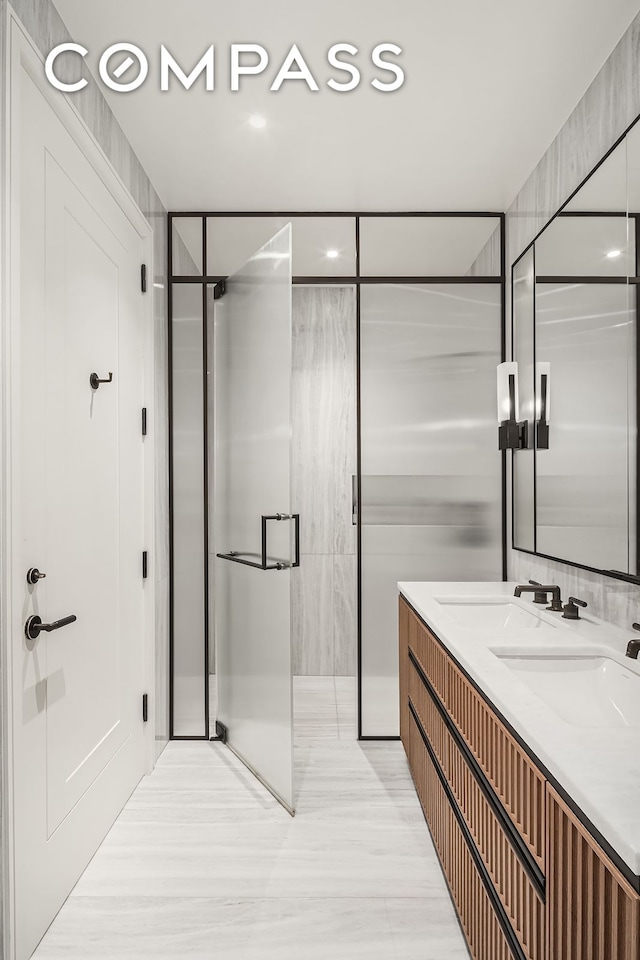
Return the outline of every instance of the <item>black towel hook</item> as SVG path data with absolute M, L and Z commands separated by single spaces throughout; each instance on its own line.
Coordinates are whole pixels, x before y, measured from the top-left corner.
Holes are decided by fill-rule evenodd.
M 90 374 L 89 380 L 91 388 L 97 390 L 101 383 L 111 383 L 113 379 L 113 375 L 110 371 L 107 379 L 100 379 L 97 373 L 94 372 Z

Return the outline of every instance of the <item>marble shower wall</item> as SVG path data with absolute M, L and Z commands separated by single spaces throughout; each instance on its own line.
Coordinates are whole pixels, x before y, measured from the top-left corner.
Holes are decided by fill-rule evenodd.
M 74 105 L 153 229 L 153 268 L 149 294 L 153 297 L 155 332 L 155 393 L 149 404 L 150 424 L 154 434 L 156 468 L 155 481 L 155 502 L 156 506 L 155 545 L 152 574 L 155 578 L 156 602 L 156 681 L 155 700 L 156 722 L 156 755 L 160 753 L 168 739 L 169 722 L 168 711 L 169 551 L 168 504 L 168 375 L 167 352 L 167 261 L 166 210 L 87 67 L 83 65 L 83 73 L 89 84 L 81 91 L 72 95 Z M 12 6 L 38 50 L 45 56 L 55 44 L 73 40 L 51 0 L 12 0 Z
M 633 22 L 519 193 L 507 213 L 507 271 L 514 261 L 640 113 L 640 14 Z M 593 614 L 624 627 L 630 627 L 631 621 L 640 619 L 640 587 L 563 564 L 510 550 L 508 560 L 509 578 L 524 582 L 530 578 L 550 583 L 559 583 L 565 595 L 573 595 L 586 599 Z M 507 316 L 507 331 L 511 319 Z M 508 543 L 512 539 L 508 530 Z
M 301 517 L 301 567 L 292 571 L 292 602 L 293 662 L 295 675 L 355 675 L 357 655 L 356 598 L 356 529 L 352 524 L 352 478 L 356 473 L 356 296 L 354 287 L 298 287 L 293 288 L 292 475 L 292 507 Z

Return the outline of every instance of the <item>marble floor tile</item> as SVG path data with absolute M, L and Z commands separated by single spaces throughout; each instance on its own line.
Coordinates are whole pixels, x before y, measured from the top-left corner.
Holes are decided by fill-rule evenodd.
M 344 900 L 333 898 L 320 899 L 268 900 L 220 898 L 165 899 L 89 898 L 76 899 L 70 909 L 58 917 L 38 951 L 38 960 L 143 960 L 157 957 L 166 960 L 214 960 L 329 960 L 463 960 L 467 956 L 448 900 L 382 900 L 378 898 Z
M 304 677 L 294 679 L 296 816 L 292 819 L 226 747 L 216 742 L 169 743 L 152 774 L 143 780 L 36 951 L 35 960 L 129 960 L 194 958 L 198 960 L 359 960 L 462 960 L 468 956 L 400 743 L 359 743 L 355 737 L 356 688 L 354 678 Z

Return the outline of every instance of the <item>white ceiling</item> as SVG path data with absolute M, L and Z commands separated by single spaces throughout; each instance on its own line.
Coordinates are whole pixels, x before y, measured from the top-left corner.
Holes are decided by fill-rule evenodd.
M 173 210 L 505 210 L 586 89 L 640 7 L 638 0 L 386 0 L 230 0 L 54 0 L 74 38 L 89 48 L 93 67 L 108 44 L 119 41 L 134 42 L 150 56 L 151 74 L 143 88 L 124 95 L 106 91 L 109 103 L 166 206 Z M 392 41 L 402 46 L 407 79 L 402 90 L 382 95 L 368 84 L 374 72 L 363 69 L 364 82 L 352 93 L 338 94 L 327 88 L 326 50 L 339 41 L 351 42 L 363 51 L 360 61 L 364 69 L 369 51 L 377 42 Z M 159 90 L 158 60 L 160 43 L 165 44 L 188 73 L 211 42 L 217 47 L 217 91 L 175 89 L 162 95 Z M 268 48 L 272 64 L 264 75 L 246 78 L 239 93 L 229 93 L 228 48 L 231 42 L 257 42 Z M 271 94 L 267 89 L 288 49 L 296 42 L 321 84 L 317 94 L 296 81 Z M 246 121 L 256 112 L 269 120 L 264 130 L 254 130 Z

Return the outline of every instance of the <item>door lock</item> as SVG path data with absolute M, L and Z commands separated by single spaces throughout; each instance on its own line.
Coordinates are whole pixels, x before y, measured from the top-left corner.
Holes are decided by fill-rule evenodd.
M 35 640 L 39 637 L 40 632 L 52 632 L 76 621 L 77 617 L 72 615 L 51 623 L 43 623 L 41 619 L 38 615 L 32 615 L 27 620 L 25 624 L 25 634 L 28 639 Z
M 40 572 L 38 568 L 33 567 L 28 570 L 26 577 L 27 583 L 31 585 L 35 585 L 41 579 L 46 578 L 46 574 L 41 572 Z

